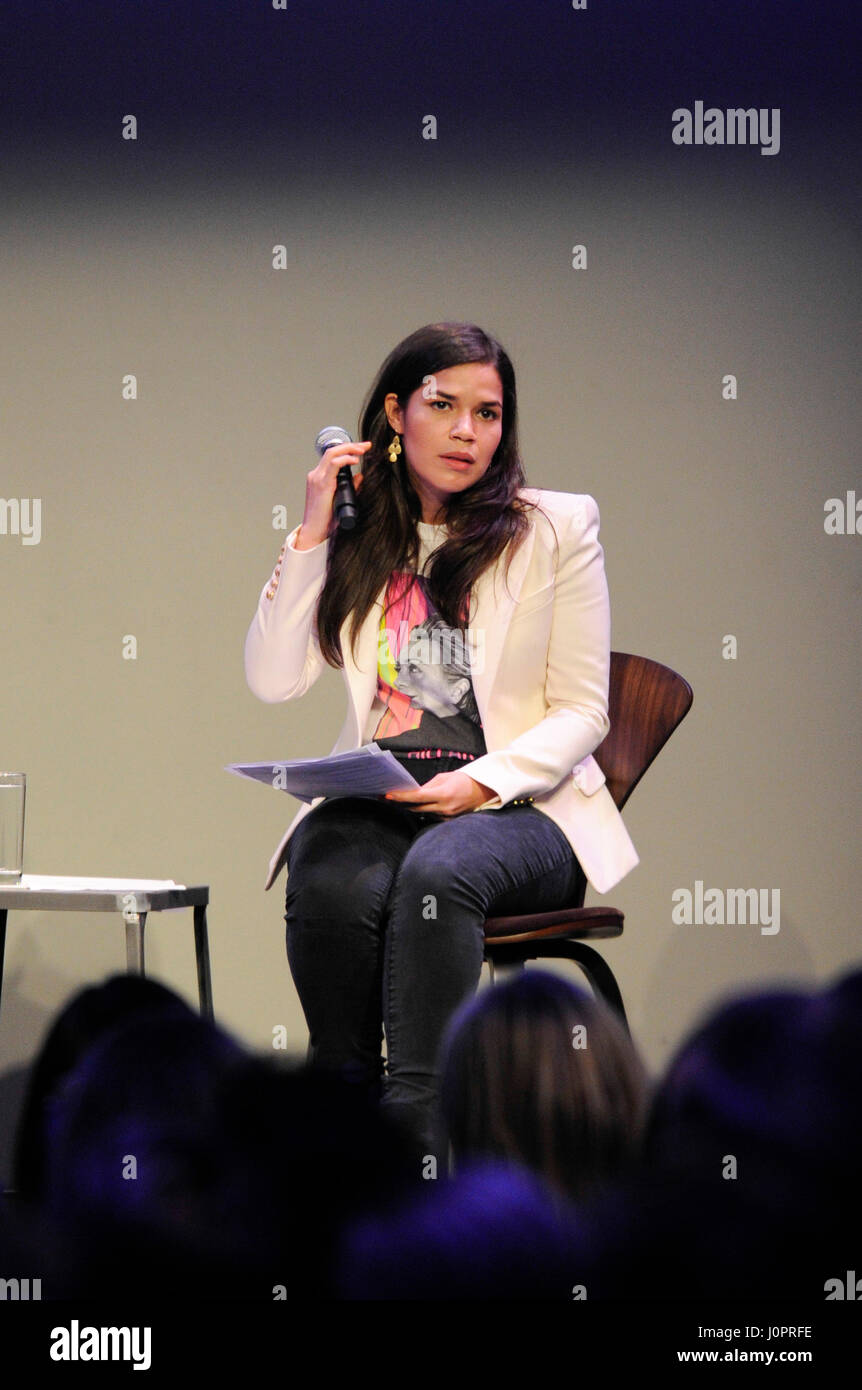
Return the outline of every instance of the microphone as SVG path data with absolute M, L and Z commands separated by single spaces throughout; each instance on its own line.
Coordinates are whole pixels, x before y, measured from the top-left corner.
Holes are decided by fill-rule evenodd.
M 353 465 L 347 464 L 338 469 L 336 490 L 334 495 L 333 508 L 341 531 L 351 530 L 355 527 L 357 515 L 355 488 L 353 482 Z M 318 455 L 322 456 L 328 448 L 341 443 L 352 442 L 350 434 L 339 426 L 328 426 L 321 430 L 316 437 L 315 446 Z M 361 463 L 357 461 L 357 470 L 361 469 Z

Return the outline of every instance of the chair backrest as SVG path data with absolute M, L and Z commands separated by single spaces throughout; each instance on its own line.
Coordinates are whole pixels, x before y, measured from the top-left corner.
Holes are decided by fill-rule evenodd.
M 609 706 L 610 732 L 593 754 L 605 774 L 608 789 L 620 811 L 636 786 L 692 705 L 693 693 L 687 682 L 670 668 L 648 658 L 612 651 L 610 668 Z

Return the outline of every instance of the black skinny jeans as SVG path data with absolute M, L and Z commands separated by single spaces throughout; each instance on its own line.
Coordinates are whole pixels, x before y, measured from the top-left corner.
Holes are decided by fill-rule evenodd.
M 445 1145 L 437 1111 L 436 1074 L 439 1047 L 447 1022 L 458 1005 L 477 989 L 483 960 L 483 922 L 487 916 L 546 911 L 571 904 L 581 880 L 581 867 L 561 828 L 528 803 L 446 817 L 371 798 L 343 797 L 323 801 L 300 822 L 288 843 L 285 912 L 288 961 L 309 1028 L 313 1062 L 354 1074 L 382 1093 L 382 1102 L 425 1152 L 437 1156 L 445 1171 Z M 387 1069 L 385 1078 L 380 1048 L 385 1026 Z

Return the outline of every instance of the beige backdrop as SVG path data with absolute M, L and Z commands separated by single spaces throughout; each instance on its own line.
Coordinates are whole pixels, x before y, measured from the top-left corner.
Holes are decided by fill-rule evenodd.
M 854 456 L 859 430 L 850 286 L 856 259 L 849 224 L 800 181 L 779 181 L 757 150 L 714 151 L 722 182 L 671 147 L 649 167 L 584 170 L 568 180 L 510 167 L 501 179 L 438 170 L 410 186 L 378 171 L 340 194 L 310 171 L 288 183 L 236 176 L 188 178 L 157 199 L 92 188 L 67 199 L 33 196 L 12 213 L 8 280 L 0 307 L 4 383 L 2 496 L 42 498 L 41 543 L 0 534 L 5 670 L 0 766 L 28 773 L 25 867 L 28 872 L 166 877 L 211 885 L 210 936 L 216 1017 L 253 1047 L 267 1050 L 280 1023 L 300 1054 L 307 1034 L 284 954 L 283 877 L 264 895 L 266 863 L 297 802 L 222 771 L 226 762 L 324 754 L 341 726 L 345 698 L 340 674 L 330 670 L 302 701 L 267 707 L 246 689 L 242 657 L 244 635 L 285 534 L 272 528 L 272 508 L 284 503 L 291 527 L 300 521 L 316 431 L 333 422 L 355 430 L 360 402 L 381 360 L 406 333 L 435 318 L 473 319 L 502 338 L 518 372 L 523 457 L 532 486 L 593 493 L 600 506 L 616 646 L 675 666 L 694 686 L 694 709 L 633 797 L 625 816 L 642 862 L 607 899 L 626 911 L 625 936 L 602 947 L 621 984 L 634 1032 L 654 1071 L 717 995 L 769 981 L 823 981 L 859 958 L 859 608 L 862 536 L 825 534 L 824 502 L 859 483 Z M 0 1104 L 6 1150 L 25 1072 L 53 1015 L 74 990 L 124 967 L 123 926 L 110 916 L 11 914 L 0 1025 Z M 671 894 L 699 880 L 708 887 L 780 889 L 780 932 L 763 936 L 757 926 L 674 926 Z M 191 912 L 150 918 L 148 970 L 195 1000 Z M 738 401 L 722 400 L 723 374 L 738 376 Z M 122 400 L 124 374 L 137 375 L 138 400 Z M 287 245 L 288 269 L 272 269 L 272 246 Z M 587 245 L 587 269 L 571 268 L 573 244 Z M 725 635 L 738 638 L 738 659 L 722 659 Z M 126 634 L 137 637 L 137 660 L 121 655 Z

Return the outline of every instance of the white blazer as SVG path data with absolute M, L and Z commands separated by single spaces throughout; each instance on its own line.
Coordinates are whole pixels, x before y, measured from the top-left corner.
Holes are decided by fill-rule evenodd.
M 468 615 L 474 691 L 488 752 L 465 767 L 467 773 L 498 793 L 475 810 L 497 810 L 516 798 L 533 796 L 533 805 L 561 826 L 594 889 L 605 894 L 640 861 L 592 752 L 609 732 L 608 695 L 610 657 L 610 615 L 597 503 L 590 495 L 524 488 L 520 495 L 539 504 L 552 522 L 534 510 L 527 513 L 531 529 L 515 553 L 505 579 L 506 551 L 474 583 Z M 263 589 L 244 644 L 245 672 L 250 690 L 266 703 L 296 699 L 310 689 L 325 667 L 313 623 L 326 569 L 327 541 L 303 552 L 293 549 L 299 526 L 289 534 L 274 573 Z M 349 708 L 332 754 L 360 748 L 376 692 L 379 627 L 385 592 L 384 584 L 357 637 L 357 662 L 351 656 L 347 620 L 340 630 Z M 269 890 L 282 865 L 290 836 L 303 818 L 323 797 L 302 805 L 273 853 L 265 886 Z M 555 531 L 559 541 L 558 564 L 554 563 Z

